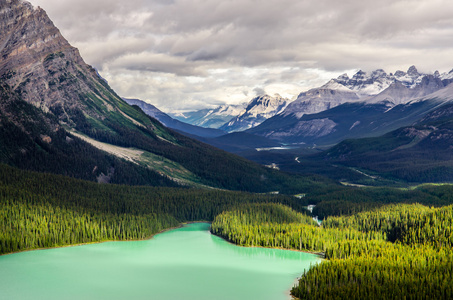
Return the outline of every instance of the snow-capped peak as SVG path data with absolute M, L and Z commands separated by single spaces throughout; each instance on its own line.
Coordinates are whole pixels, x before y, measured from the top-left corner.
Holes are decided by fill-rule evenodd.
M 440 75 L 440 78 L 443 80 L 453 79 L 453 69 L 447 73 L 444 73 Z
M 350 78 L 345 74 L 342 75 L 334 80 L 350 90 L 354 91 L 360 96 L 364 96 L 375 95 L 379 93 L 388 87 L 395 80 L 382 69 L 374 70 L 369 76 L 365 71 L 360 70 Z
M 328 89 L 340 91 L 347 91 L 351 92 L 351 89 L 348 88 L 342 84 L 337 81 L 339 80 L 332 79 L 331 80 L 321 87 L 321 89 Z
M 268 95 L 264 95 L 258 96 L 254 98 L 250 101 L 245 109 L 236 117 L 232 119 L 223 126 L 222 125 L 221 129 L 229 132 L 245 130 L 256 126 L 260 124 L 267 119 L 283 111 L 286 107 L 290 101 L 288 99 L 284 98 L 277 94 L 273 97 Z

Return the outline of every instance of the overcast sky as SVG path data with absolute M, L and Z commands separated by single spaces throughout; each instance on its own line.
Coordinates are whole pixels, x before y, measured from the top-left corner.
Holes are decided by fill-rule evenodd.
M 405 71 L 413 64 L 422 72 L 449 72 L 453 67 L 453 0 L 218 0 L 30 0 L 31 3 L 44 9 L 71 44 L 79 49 L 86 62 L 98 69 L 100 73 L 121 96 L 146 100 L 165 111 L 197 109 L 227 103 L 235 104 L 250 100 L 254 95 L 264 93 L 273 94 L 277 93 L 290 98 L 307 89 L 319 86 L 345 72 L 351 75 L 359 69 L 369 71 L 380 68 L 390 73 L 400 69 Z

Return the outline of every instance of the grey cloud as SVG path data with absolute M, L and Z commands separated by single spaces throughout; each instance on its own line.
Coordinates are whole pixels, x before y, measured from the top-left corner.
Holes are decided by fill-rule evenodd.
M 205 71 L 202 68 L 198 67 L 196 63 L 188 62 L 181 58 L 177 57 L 172 57 L 161 54 L 154 54 L 147 52 L 125 55 L 117 59 L 109 64 L 109 68 L 118 68 L 126 70 L 143 71 L 162 73 L 169 73 L 180 76 L 201 76 L 205 75 Z
M 263 88 L 257 87 L 252 91 L 254 91 L 256 96 L 258 96 L 266 94 L 266 92 Z
M 156 37 L 157 43 L 148 50 L 154 53 L 164 53 L 170 56 L 185 56 L 187 60 L 224 62 L 246 66 L 256 66 L 276 62 L 301 61 L 314 60 L 320 68 L 331 68 L 336 66 L 324 63 L 316 53 L 320 47 L 327 47 L 331 56 L 337 56 L 337 46 L 342 44 L 359 45 L 379 42 L 377 46 L 392 46 L 398 49 L 401 39 L 417 36 L 417 40 L 430 39 L 423 34 L 447 36 L 445 30 L 453 27 L 450 13 L 453 9 L 453 2 L 446 0 L 433 2 L 426 0 L 384 0 L 377 2 L 373 0 L 351 1 L 319 0 L 315 2 L 307 0 L 276 0 L 259 2 L 239 0 L 224 1 L 212 0 L 196 0 L 186 1 L 176 0 L 172 2 L 133 0 L 128 1 L 110 0 L 68 0 L 63 2 L 54 0 L 31 0 L 47 8 L 71 40 L 83 42 L 92 41 L 97 42 L 118 32 L 127 35 L 144 37 L 149 36 Z M 418 44 L 419 49 L 430 47 L 429 43 Z M 97 62 L 103 58 L 100 53 Z
M 279 86 L 288 85 L 292 91 L 297 87 L 303 89 L 319 83 L 327 76 L 339 75 L 347 70 L 384 68 L 388 73 L 415 64 L 419 69 L 449 71 L 453 66 L 451 37 L 453 33 L 453 1 L 447 0 L 343 0 L 270 0 L 266 1 L 240 0 L 219 1 L 211 0 L 30 0 L 34 4 L 43 7 L 70 42 L 79 48 L 87 62 L 125 80 L 140 71 L 148 85 L 157 84 L 153 79 L 164 77 L 177 83 L 178 89 L 166 84 L 157 89 L 144 86 L 139 95 L 168 100 L 210 105 L 222 101 L 241 101 L 245 91 L 252 91 L 255 87 Z M 114 79 L 112 85 L 122 93 L 131 93 L 134 89 Z M 203 83 L 197 84 L 183 77 L 198 76 L 204 79 Z M 222 73 L 211 73 L 218 69 L 228 70 Z

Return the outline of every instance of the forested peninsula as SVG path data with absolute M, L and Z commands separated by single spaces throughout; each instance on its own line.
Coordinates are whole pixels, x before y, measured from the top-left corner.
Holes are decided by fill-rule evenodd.
M 442 299 L 449 299 L 453 297 L 453 287 L 451 283 L 453 279 L 453 234 L 452 229 L 453 205 L 436 208 L 417 204 L 392 204 L 348 216 L 329 217 L 319 226 L 311 221 L 308 217 L 281 204 L 267 204 L 248 204 L 217 216 L 212 224 L 212 232 L 238 245 L 282 248 L 322 253 L 327 260 L 312 267 L 302 275 L 298 283 L 291 291 L 293 296 L 303 299 L 412 299 L 434 297 Z

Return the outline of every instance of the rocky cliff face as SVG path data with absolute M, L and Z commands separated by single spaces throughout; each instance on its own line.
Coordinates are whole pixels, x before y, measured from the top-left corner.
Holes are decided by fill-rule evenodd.
M 329 83 L 319 88 L 314 89 L 301 93 L 295 101 L 289 104 L 282 114 L 285 116 L 294 116 L 299 119 L 305 114 L 312 114 L 327 110 L 347 102 L 353 102 L 359 100 L 358 95 L 354 92 L 331 81 Z
M 19 92 L 24 100 L 47 112 L 52 112 L 58 117 L 60 121 L 74 126 L 82 113 L 97 119 L 102 119 L 104 110 L 97 104 L 101 103 L 113 110 L 115 102 L 121 101 L 98 75 L 95 70 L 84 62 L 77 49 L 71 46 L 41 8 L 34 8 L 30 3 L 20 0 L 5 0 L 0 2 L 0 58 L 0 76 L 14 91 Z
M 404 82 L 399 81 L 395 80 L 389 87 L 377 95 L 369 98 L 365 98 L 364 101 L 369 104 L 381 102 L 387 102 L 391 106 L 395 105 L 404 104 L 410 101 L 433 93 L 445 87 L 445 83 L 438 77 L 431 75 L 425 75 L 420 77 L 418 82 L 410 86 L 404 84 Z

